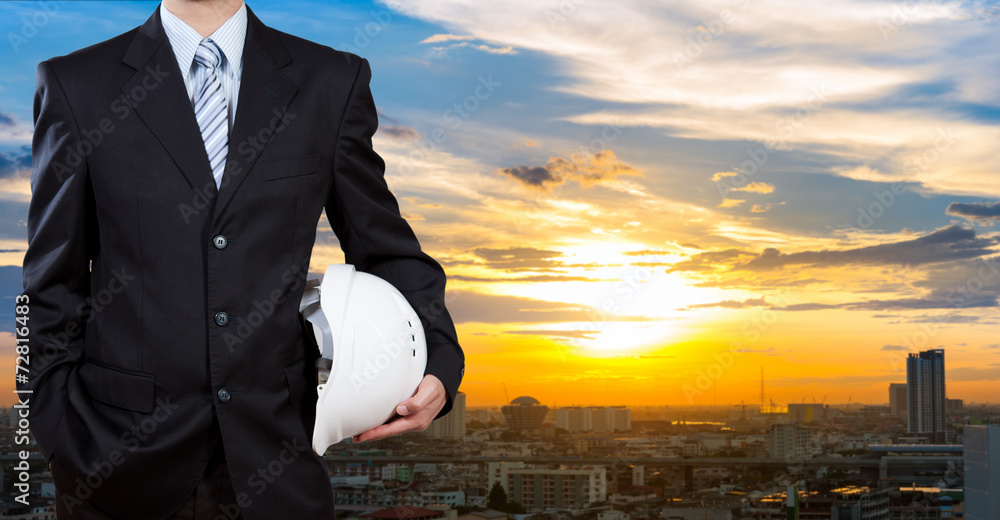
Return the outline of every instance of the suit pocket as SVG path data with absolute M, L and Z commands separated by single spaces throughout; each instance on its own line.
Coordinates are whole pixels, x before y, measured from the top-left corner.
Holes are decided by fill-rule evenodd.
M 89 361 L 80 366 L 80 376 L 87 388 L 92 399 L 109 405 L 141 413 L 149 413 L 153 410 L 155 393 L 155 381 L 153 375 L 137 372 L 126 371 L 102 365 Z
M 318 153 L 312 155 L 276 159 L 262 160 L 259 166 L 262 170 L 264 180 L 268 181 L 317 174 L 320 156 Z

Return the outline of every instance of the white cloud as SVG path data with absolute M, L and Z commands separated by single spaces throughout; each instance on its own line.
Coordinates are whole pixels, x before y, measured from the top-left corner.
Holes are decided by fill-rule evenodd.
M 443 25 L 450 33 L 471 35 L 498 48 L 526 49 L 550 56 L 555 61 L 546 76 L 560 78 L 549 89 L 597 101 L 624 104 L 597 110 L 585 108 L 563 115 L 562 120 L 590 125 L 650 126 L 684 139 L 769 141 L 782 150 L 803 147 L 833 155 L 830 173 L 868 180 L 898 180 L 919 183 L 932 192 L 1000 196 L 1000 179 L 995 174 L 995 148 L 1000 132 L 992 121 L 978 121 L 966 111 L 1000 104 L 1000 92 L 992 88 L 1000 56 L 979 49 L 1000 46 L 1000 31 L 971 4 L 952 1 L 909 3 L 851 0 L 821 3 L 786 0 L 681 0 L 662 7 L 645 1 L 539 3 L 534 0 L 510 0 L 501 4 L 466 0 L 415 0 L 395 6 L 404 14 Z M 913 159 L 934 149 L 939 130 L 951 127 L 964 135 L 928 164 L 913 165 Z M 857 168 L 880 160 L 886 164 L 873 171 Z
M 517 51 L 511 46 L 495 47 L 484 44 L 475 44 L 468 42 L 462 42 L 444 46 L 433 47 L 432 50 L 434 55 L 443 55 L 449 50 L 457 48 L 468 48 L 492 54 L 511 55 L 517 54 Z
M 452 41 L 476 40 L 475 36 L 467 35 L 441 34 L 435 34 L 421 41 L 422 44 L 433 43 L 438 43 Z

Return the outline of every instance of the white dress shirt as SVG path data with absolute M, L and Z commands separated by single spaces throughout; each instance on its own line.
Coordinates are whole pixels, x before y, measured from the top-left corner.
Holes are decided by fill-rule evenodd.
M 239 10 L 213 33 L 209 37 L 218 45 L 222 52 L 221 75 L 220 79 L 223 92 L 227 100 L 229 115 L 228 122 L 231 131 L 235 118 L 242 72 L 242 61 L 247 29 L 247 16 L 246 5 L 242 4 Z M 193 107 L 196 86 L 200 79 L 199 75 L 209 73 L 206 69 L 195 64 L 194 59 L 197 48 L 204 39 L 199 33 L 172 13 L 161 4 L 160 13 L 163 26 L 177 60 L 189 98 Z

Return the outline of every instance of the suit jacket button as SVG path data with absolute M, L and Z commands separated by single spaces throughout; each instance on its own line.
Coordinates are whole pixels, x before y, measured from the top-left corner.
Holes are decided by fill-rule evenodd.
M 223 388 L 218 391 L 218 398 L 220 402 L 225 403 L 231 400 L 232 394 L 225 388 Z
M 228 240 L 226 236 L 219 234 L 221 235 L 216 235 L 213 239 L 213 244 L 215 248 L 221 250 L 226 248 L 228 244 Z
M 226 312 L 217 312 L 214 317 L 215 321 L 218 326 L 225 326 L 229 323 L 230 317 Z

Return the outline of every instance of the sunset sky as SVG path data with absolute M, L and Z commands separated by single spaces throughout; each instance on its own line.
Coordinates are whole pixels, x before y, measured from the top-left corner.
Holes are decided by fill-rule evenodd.
M 1000 8 L 996 2 L 773 1 L 517 0 L 413 0 L 376 2 L 248 1 L 265 24 L 370 59 L 381 125 L 374 144 L 387 163 L 386 179 L 427 252 L 440 261 L 449 275 L 447 304 L 456 321 L 468 364 L 462 388 L 470 406 L 495 405 L 524 394 L 551 406 L 578 404 L 676 405 L 757 403 L 763 366 L 768 400 L 886 403 L 889 382 L 905 382 L 905 354 L 931 348 L 946 348 L 947 395 L 971 402 L 997 402 L 1000 391 L 1000 231 L 1000 177 L 997 166 L 1000 125 Z M 7 2 L 0 3 L 0 288 L 8 303 L 2 308 L 0 392 L 13 387 L 13 297 L 19 290 L 29 189 L 32 93 L 37 62 L 104 40 L 143 23 L 157 2 Z M 344 258 L 325 218 L 312 256 L 313 271 Z

